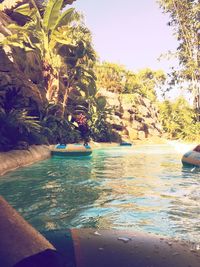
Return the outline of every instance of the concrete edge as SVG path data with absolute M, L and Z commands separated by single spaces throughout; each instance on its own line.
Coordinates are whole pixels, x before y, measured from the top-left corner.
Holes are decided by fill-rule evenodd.
M 39 161 L 47 159 L 51 157 L 51 152 L 49 147 L 44 145 L 33 145 L 27 150 L 14 150 L 7 152 L 1 152 L 0 155 L 0 176 L 1 176 L 10 171 L 12 171 L 21 167 L 27 166 Z

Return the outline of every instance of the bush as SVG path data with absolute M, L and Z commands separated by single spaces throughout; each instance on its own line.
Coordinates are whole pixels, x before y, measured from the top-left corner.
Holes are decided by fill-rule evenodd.
M 13 86 L 9 86 L 4 88 L 0 88 L 0 150 L 5 151 L 16 148 L 23 147 L 28 147 L 26 146 L 18 145 L 23 143 L 26 144 L 32 144 L 32 140 L 40 133 L 41 127 L 38 120 L 34 117 L 28 115 L 28 111 L 23 107 L 27 105 L 28 98 L 27 100 L 22 96 L 20 92 L 20 88 L 17 88 Z
M 200 124 L 197 120 L 197 113 L 190 107 L 188 103 L 184 98 L 180 97 L 175 102 L 165 101 L 161 103 L 160 103 L 159 107 L 160 115 L 160 120 L 165 131 L 169 136 L 169 138 L 178 139 L 182 139 L 190 141 L 198 141 L 199 139 L 200 128 Z

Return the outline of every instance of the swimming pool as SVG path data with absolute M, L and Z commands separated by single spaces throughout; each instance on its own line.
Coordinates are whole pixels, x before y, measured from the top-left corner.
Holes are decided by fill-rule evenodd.
M 52 158 L 18 170 L 10 173 L 0 178 L 0 193 L 34 226 L 40 231 L 54 229 L 78 228 L 83 227 L 93 227 L 99 229 L 129 229 L 155 233 L 171 236 L 196 242 L 200 241 L 200 170 L 183 169 L 180 161 L 182 153 L 177 152 L 172 145 L 144 145 L 129 147 L 117 147 L 94 150 L 92 157 L 80 158 Z

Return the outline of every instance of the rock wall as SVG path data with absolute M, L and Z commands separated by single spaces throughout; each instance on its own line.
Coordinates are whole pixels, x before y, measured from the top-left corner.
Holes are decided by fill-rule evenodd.
M 153 137 L 161 137 L 163 132 L 161 124 L 159 122 L 158 115 L 158 111 L 155 105 L 148 99 L 138 94 L 120 94 L 109 92 L 105 90 L 101 90 L 101 94 L 105 96 L 107 100 L 109 107 L 113 110 L 113 114 L 108 118 L 108 122 L 110 123 L 114 133 L 112 141 L 131 140 L 142 140 L 146 138 Z
M 12 150 L 14 151 L 4 152 L 0 153 L 0 175 L 2 175 L 9 171 L 28 165 L 35 163 L 35 162 L 49 158 L 52 155 L 48 146 L 39 146 L 33 145 L 35 146 L 31 146 L 28 150 Z

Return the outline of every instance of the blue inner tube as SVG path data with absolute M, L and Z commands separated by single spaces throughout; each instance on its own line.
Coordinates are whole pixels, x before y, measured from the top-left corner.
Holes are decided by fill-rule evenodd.
M 126 142 L 122 142 L 121 141 L 120 146 L 132 146 L 132 143 Z
M 68 146 L 65 144 L 58 144 L 58 146 L 57 144 L 55 148 L 58 149 L 64 149 Z

